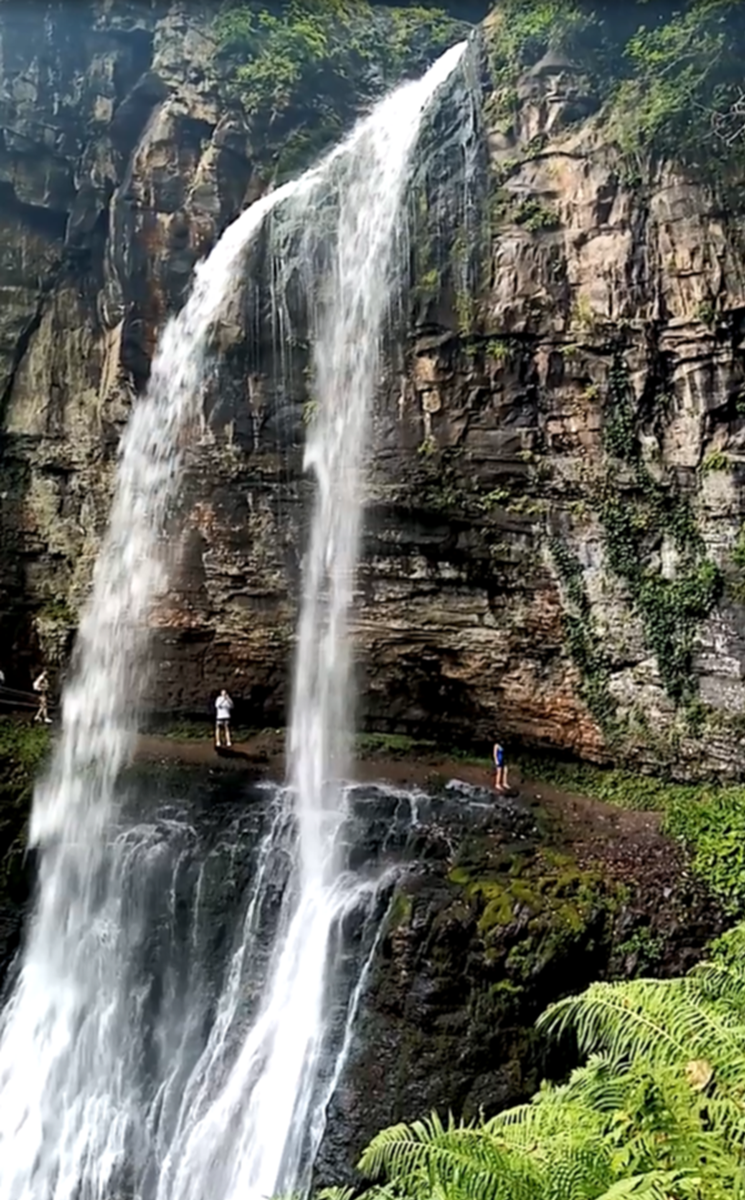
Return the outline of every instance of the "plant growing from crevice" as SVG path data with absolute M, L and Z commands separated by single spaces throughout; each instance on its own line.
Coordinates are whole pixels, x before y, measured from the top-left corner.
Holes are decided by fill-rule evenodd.
M 568 602 L 563 613 L 563 624 L 567 646 L 571 657 L 580 673 L 580 694 L 590 711 L 609 737 L 614 736 L 617 707 L 609 691 L 610 665 L 595 629 L 591 606 L 584 584 L 582 568 L 577 556 L 564 541 L 555 536 L 549 539 L 548 548 L 557 574 Z
M 622 356 L 617 353 L 609 373 L 604 432 L 606 451 L 633 469 L 633 484 L 620 492 L 616 476 L 609 473 L 597 494 L 596 503 L 603 529 L 605 549 L 609 568 L 627 584 L 632 605 L 642 619 L 645 641 L 657 659 L 660 676 L 667 693 L 678 704 L 685 704 L 694 698 L 697 686 L 692 663 L 697 629 L 713 610 L 723 591 L 723 576 L 717 565 L 705 556 L 705 548 L 689 501 L 672 482 L 666 486 L 652 479 L 642 459 L 636 428 L 628 369 Z M 665 538 L 672 539 L 678 558 L 674 578 L 663 577 L 660 568 L 649 563 L 649 553 L 661 546 Z
M 724 451 L 719 448 L 714 448 L 706 453 L 699 467 L 699 472 L 703 475 L 715 472 L 728 471 L 731 469 L 731 461 L 728 455 Z
M 704 300 L 698 304 L 695 315 L 697 320 L 710 328 L 714 327 L 717 316 L 716 309 L 712 301 L 708 300 Z
M 531 197 L 518 202 L 513 211 L 513 222 L 531 232 L 543 230 L 557 229 L 560 223 L 557 214 L 535 198 Z

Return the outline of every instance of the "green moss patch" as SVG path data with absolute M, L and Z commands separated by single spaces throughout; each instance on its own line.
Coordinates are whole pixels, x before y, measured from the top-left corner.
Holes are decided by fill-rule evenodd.
M 26 844 L 26 834 L 34 781 L 42 769 L 50 748 L 50 732 L 48 727 L 19 721 L 13 718 L 0 718 L 0 891 L 7 896 L 13 892 L 16 881 L 22 873 Z
M 662 831 L 685 845 L 691 856 L 692 868 L 728 913 L 745 915 L 745 895 L 741 894 L 740 881 L 745 870 L 745 785 L 710 785 L 679 784 L 619 769 L 602 769 L 589 764 L 553 762 L 541 758 L 524 756 L 520 763 L 522 774 L 534 780 L 541 780 L 566 792 L 592 798 L 627 809 L 659 812 L 663 814 Z
M 611 923 L 603 921 L 616 909 L 621 894 L 618 888 L 595 871 L 582 870 L 571 857 L 546 848 L 512 851 L 482 841 L 482 854 L 477 854 L 473 843 L 464 845 L 463 861 L 456 862 L 447 874 L 450 884 L 460 892 L 474 914 L 486 962 L 501 968 L 511 985 L 520 988 L 535 973 L 583 944 L 596 926 L 610 930 Z

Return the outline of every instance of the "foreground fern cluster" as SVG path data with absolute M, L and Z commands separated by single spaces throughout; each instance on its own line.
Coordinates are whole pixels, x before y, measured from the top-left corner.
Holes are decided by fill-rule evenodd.
M 745 925 L 740 925 L 716 944 L 710 960 L 682 979 L 593 984 L 584 994 L 554 1004 L 539 1022 L 551 1037 L 572 1037 L 585 1063 L 562 1085 L 545 1084 L 531 1102 L 476 1125 L 444 1124 L 436 1117 L 380 1132 L 362 1156 L 359 1169 L 371 1183 L 364 1200 L 621 1200 L 738 1200 L 745 1196 Z M 326 1191 L 324 1200 L 349 1200 L 351 1194 L 338 1189 Z

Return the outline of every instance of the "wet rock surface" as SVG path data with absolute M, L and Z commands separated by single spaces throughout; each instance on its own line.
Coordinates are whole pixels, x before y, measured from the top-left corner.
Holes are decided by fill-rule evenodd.
M 397 1121 L 415 1119 L 435 1110 L 469 1118 L 526 1100 L 546 1075 L 561 1076 L 571 1062 L 537 1035 L 533 1023 L 548 1003 L 586 987 L 593 979 L 652 974 L 677 975 L 699 960 L 708 941 L 725 927 L 725 916 L 689 873 L 681 851 L 657 832 L 649 814 L 622 814 L 621 838 L 603 828 L 603 806 L 574 815 L 516 799 L 497 799 L 491 790 L 455 781 L 429 802 L 407 850 L 414 858 L 391 903 L 385 933 L 358 1022 L 351 1054 L 330 1108 L 326 1136 L 317 1165 L 318 1181 L 354 1180 L 353 1167 L 362 1149 L 378 1130 Z
M 336 965 L 343 995 L 348 994 L 378 933 L 379 937 L 344 1071 L 331 1104 L 317 1169 L 320 1182 L 350 1177 L 360 1150 L 379 1128 L 438 1109 L 468 1116 L 513 1104 L 530 1095 L 543 1075 L 563 1072 L 568 1062 L 537 1037 L 532 1025 L 547 1004 L 599 978 L 680 973 L 698 961 L 707 942 L 724 928 L 724 916 L 692 877 L 681 849 L 659 833 L 655 814 L 624 812 L 562 794 L 502 797 L 468 777 L 475 769 L 436 787 L 365 783 L 352 789 L 346 836 L 350 867 L 359 876 L 379 878 L 392 869 L 397 873 L 382 885 L 374 911 L 348 918 Z M 206 764 L 140 762 L 123 780 L 122 852 L 131 857 L 124 881 L 126 902 L 143 918 L 120 930 L 122 960 L 144 999 L 138 1012 L 144 1047 L 174 1005 L 195 1004 L 203 1034 L 210 1028 L 227 964 L 239 938 L 259 855 L 278 797 L 277 784 L 263 784 L 245 760 L 228 759 Z M 266 936 L 258 940 L 243 1003 L 247 1016 L 261 989 L 275 913 L 285 885 L 288 861 L 279 849 L 264 898 Z M 12 922 L 8 954 L 17 943 L 33 862 L 26 877 L 1 897 L 0 933 Z M 343 1034 L 344 1011 L 336 1008 L 331 1030 L 337 1046 Z

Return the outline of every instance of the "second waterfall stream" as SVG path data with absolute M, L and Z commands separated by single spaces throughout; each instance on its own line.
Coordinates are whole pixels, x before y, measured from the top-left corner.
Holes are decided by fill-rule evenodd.
M 381 370 L 380 342 L 395 281 L 397 239 L 404 221 L 407 183 L 423 115 L 438 89 L 463 60 L 463 45 L 448 51 L 421 80 L 405 84 L 385 99 L 315 168 L 252 205 L 226 232 L 197 273 L 189 301 L 163 331 L 146 395 L 135 406 L 122 443 L 109 529 L 95 569 L 92 597 L 81 620 L 73 678 L 64 691 L 62 730 L 49 770 L 35 792 L 31 836 L 39 851 L 38 889 L 17 974 L 0 1022 L 0 1200 L 105 1200 L 123 1193 L 147 1200 L 255 1200 L 306 1192 L 364 979 L 347 991 L 341 1029 L 330 1054 L 336 936 L 346 915 L 364 906 L 377 884 L 347 870 L 339 834 L 344 824 L 350 673 L 347 629 L 361 524 L 361 484 L 371 405 Z M 304 457 L 316 480 L 315 506 L 306 556 L 288 749 L 288 782 L 262 846 L 242 926 L 206 1031 L 183 999 L 143 1036 L 144 993 L 133 956 L 142 939 L 137 872 L 149 869 L 159 848 L 141 829 L 123 827 L 117 780 L 133 749 L 139 707 L 147 689 L 148 613 L 169 580 L 163 533 L 169 507 L 178 496 L 183 436 L 200 411 L 206 364 L 221 310 L 240 282 L 248 248 L 274 218 L 296 231 L 308 296 L 316 410 Z M 264 892 L 282 854 L 289 865 L 269 945 L 255 938 Z M 319 255 L 315 213 L 331 195 L 335 222 L 325 254 Z M 319 259 L 324 278 L 309 278 Z

